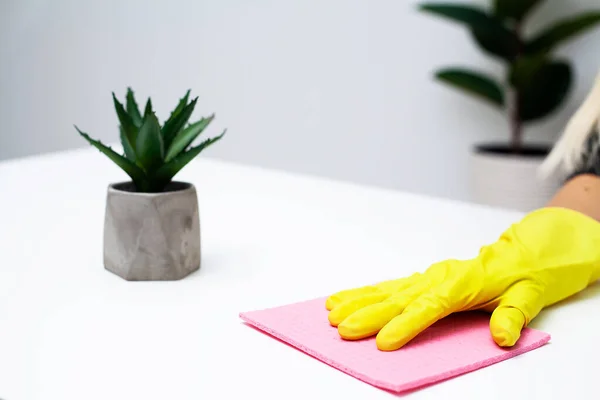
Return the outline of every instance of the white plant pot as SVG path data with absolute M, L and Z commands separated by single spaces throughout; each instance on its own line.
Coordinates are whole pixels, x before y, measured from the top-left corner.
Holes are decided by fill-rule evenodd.
M 471 197 L 474 202 L 486 205 L 525 212 L 529 212 L 544 206 L 553 196 L 561 185 L 560 179 L 550 179 L 542 180 L 538 174 L 538 169 L 550 148 L 542 147 L 525 146 L 529 154 L 525 155 L 513 155 L 505 151 L 506 145 L 484 145 L 475 147 L 471 153 L 470 174 Z

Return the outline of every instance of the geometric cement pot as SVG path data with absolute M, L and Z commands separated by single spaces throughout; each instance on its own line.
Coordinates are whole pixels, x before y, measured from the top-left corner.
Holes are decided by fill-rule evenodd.
M 550 151 L 551 146 L 541 145 L 523 145 L 522 150 L 519 154 L 513 154 L 507 144 L 488 144 L 476 146 L 471 153 L 470 162 L 470 180 L 471 198 L 476 203 L 524 212 L 529 212 L 544 206 L 553 196 L 559 188 L 561 183 L 558 179 L 552 178 L 543 180 L 539 177 L 538 168 Z
M 107 270 L 129 281 L 158 281 L 179 280 L 200 268 L 201 253 L 199 212 L 196 190 L 192 184 L 181 182 L 171 182 L 162 193 L 146 193 L 134 192 L 132 182 L 123 182 L 109 185 L 107 192 L 104 232 L 104 265 Z

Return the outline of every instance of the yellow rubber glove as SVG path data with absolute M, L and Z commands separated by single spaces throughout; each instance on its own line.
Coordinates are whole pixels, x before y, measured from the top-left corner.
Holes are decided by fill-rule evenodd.
M 499 346 L 509 347 L 517 343 L 522 329 L 545 307 L 560 301 L 582 290 L 600 277 L 600 223 L 589 217 L 571 210 L 559 208 L 544 208 L 531 213 L 505 231 L 495 243 L 482 247 L 477 257 L 462 261 L 451 259 L 431 265 L 424 273 L 416 273 L 412 276 L 339 292 L 329 297 L 326 303 L 330 325 L 336 326 L 341 337 L 352 341 L 376 335 L 376 343 L 379 350 L 390 351 L 399 349 L 432 324 L 451 313 L 473 310 L 484 310 L 491 313 L 490 328 L 492 337 Z

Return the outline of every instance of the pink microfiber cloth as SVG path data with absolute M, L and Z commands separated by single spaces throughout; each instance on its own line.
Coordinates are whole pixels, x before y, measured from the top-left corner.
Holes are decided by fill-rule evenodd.
M 357 341 L 347 341 L 340 338 L 335 327 L 329 326 L 324 298 L 266 309 L 241 313 L 240 317 L 250 325 L 362 381 L 385 390 L 399 393 L 437 382 L 485 367 L 540 347 L 550 340 L 549 334 L 525 327 L 519 341 L 511 348 L 501 348 L 494 343 L 489 330 L 489 313 L 470 312 L 453 314 L 434 324 L 401 349 L 391 352 L 377 350 L 374 338 Z

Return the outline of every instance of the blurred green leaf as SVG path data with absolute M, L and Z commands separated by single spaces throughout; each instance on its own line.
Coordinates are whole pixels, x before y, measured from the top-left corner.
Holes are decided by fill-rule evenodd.
M 142 123 L 142 117 L 139 110 L 135 97 L 134 93 L 131 88 L 128 87 L 126 97 L 126 108 L 127 112 L 130 116 L 134 125 L 139 129 Z
M 600 10 L 593 12 L 589 12 L 557 22 L 547 28 L 527 42 L 525 46 L 525 52 L 529 54 L 535 53 L 546 52 L 550 51 L 560 44 L 581 34 L 590 29 L 600 22 Z
M 463 23 L 469 26 L 482 25 L 490 22 L 492 18 L 482 10 L 473 6 L 467 5 L 456 5 L 445 3 L 425 3 L 420 5 L 420 10 L 439 16 L 446 18 L 453 21 Z
M 166 149 L 170 147 L 173 140 L 188 121 L 192 114 L 198 99 L 197 97 L 182 108 L 180 112 L 176 113 L 172 113 L 173 117 L 166 121 L 162 129 L 162 133 Z
M 518 95 L 518 104 L 520 117 L 523 122 L 529 122 L 541 119 L 555 111 L 565 100 L 569 92 L 573 78 L 571 68 L 566 62 L 558 61 L 545 63 L 534 75 L 526 86 L 520 87 Z
M 140 129 L 136 144 L 136 152 L 138 161 L 144 168 L 147 172 L 151 172 L 157 169 L 163 163 L 164 151 L 164 146 L 158 121 L 153 112 L 144 117 L 143 123 Z
M 129 114 L 126 111 L 123 106 L 118 100 L 113 92 L 112 94 L 113 98 L 114 106 L 120 122 L 121 127 L 128 140 L 130 144 L 136 143 L 136 141 L 138 130 Z
M 196 138 L 214 119 L 215 115 L 213 114 L 207 118 L 203 118 L 199 121 L 190 125 L 179 132 L 172 142 L 167 152 L 165 159 L 166 163 L 170 161 L 182 151 L 186 149 Z
M 486 100 L 497 106 L 502 107 L 504 104 L 504 96 L 502 87 L 491 78 L 477 72 L 465 69 L 455 68 L 448 68 L 437 72 L 435 76 L 439 80 L 454 87 L 464 91 L 469 94 L 477 96 Z
M 478 45 L 489 53 L 499 57 L 509 62 L 512 62 L 518 54 L 519 44 L 518 40 L 514 34 L 507 30 L 498 26 L 490 25 L 484 27 L 472 27 L 472 34 Z
M 500 18 L 506 18 L 513 19 L 517 21 L 522 21 L 536 6 L 542 2 L 542 0 L 494 0 L 494 14 Z
M 472 35 L 479 46 L 489 53 L 509 61 L 513 60 L 517 55 L 519 48 L 519 41 L 517 36 L 505 26 L 503 22 L 498 18 L 492 15 L 488 14 L 482 10 L 473 6 L 465 5 L 453 5 L 445 3 L 428 3 L 420 5 L 420 9 L 425 12 L 448 19 L 452 21 L 464 24 L 470 29 Z
M 155 174 L 156 179 L 162 182 L 168 182 L 186 165 L 202 151 L 222 138 L 226 134 L 226 129 L 221 134 L 213 138 L 207 139 L 197 146 L 192 148 L 185 152 L 178 155 L 170 161 L 162 166 Z
M 83 138 L 87 140 L 91 144 L 104 154 L 123 170 L 134 182 L 134 183 L 139 182 L 144 180 L 145 176 L 144 172 L 137 166 L 132 162 L 126 158 L 120 155 L 113 150 L 109 147 L 104 145 L 99 141 L 92 139 L 87 133 L 83 132 L 75 125 L 75 128 Z
M 514 63 L 510 65 L 509 72 L 509 80 L 510 84 L 518 88 L 519 87 L 527 85 L 534 77 L 537 72 L 547 63 L 547 58 L 543 53 L 530 56 L 523 56 L 517 59 Z
M 119 129 L 120 133 L 120 140 L 124 150 L 125 156 L 131 161 L 135 163 L 136 163 L 136 156 L 135 151 L 124 132 L 122 127 L 120 125 Z

